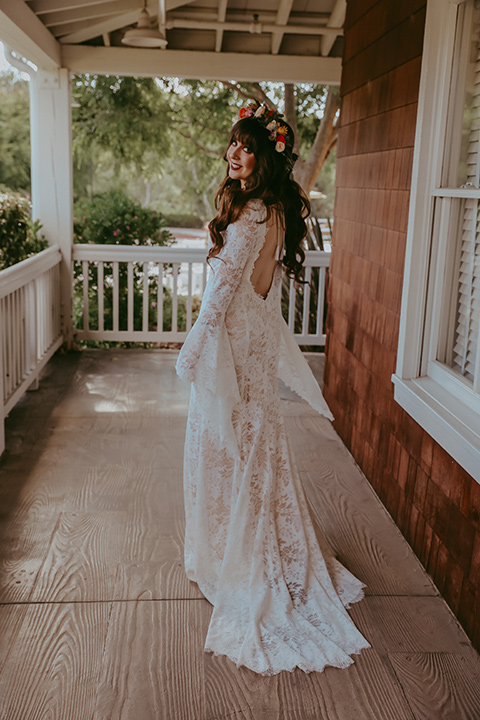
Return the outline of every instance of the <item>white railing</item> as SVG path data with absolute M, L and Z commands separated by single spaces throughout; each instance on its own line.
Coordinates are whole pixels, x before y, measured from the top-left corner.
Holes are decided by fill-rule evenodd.
M 61 331 L 60 304 L 60 264 L 62 257 L 58 246 L 53 246 L 32 257 L 0 272 L 0 454 L 4 449 L 4 419 L 28 388 L 37 381 L 40 371 L 64 340 Z
M 200 249 L 110 245 L 76 244 L 73 248 L 75 294 L 76 336 L 79 340 L 148 342 L 180 342 L 184 340 L 195 319 L 209 271 L 206 261 L 206 249 Z M 325 344 L 324 314 L 325 302 L 325 276 L 330 260 L 330 253 L 309 251 L 306 255 L 305 268 L 306 285 L 296 287 L 292 280 L 286 288 L 287 297 L 284 303 L 286 318 L 300 345 L 321 346 Z

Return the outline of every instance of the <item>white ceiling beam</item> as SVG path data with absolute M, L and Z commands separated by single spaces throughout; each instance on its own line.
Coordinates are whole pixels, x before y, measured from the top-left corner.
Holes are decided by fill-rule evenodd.
M 83 32 L 89 32 L 92 27 L 92 20 L 79 20 L 67 24 L 53 25 L 49 27 L 50 32 L 61 42 L 63 42 L 63 38 L 68 35 L 69 37 L 74 34 L 79 34 Z M 106 28 L 110 23 L 114 24 L 119 15 L 115 14 L 110 14 L 103 17 L 100 22 L 100 18 L 94 25 L 96 29 L 101 24 Z M 134 12 L 136 18 L 138 19 L 138 12 L 136 9 Z M 98 35 L 102 35 L 105 33 L 103 32 Z
M 158 0 L 158 5 L 157 22 L 160 29 L 162 30 L 165 28 L 166 18 L 166 0 Z
M 326 26 L 330 27 L 343 28 L 346 12 L 346 0 L 336 0 L 329 19 Z M 328 56 L 334 43 L 336 38 L 333 35 L 325 36 L 321 39 L 321 55 L 325 57 Z
M 293 5 L 293 0 L 280 0 L 280 5 L 277 12 L 276 24 L 281 26 L 286 25 Z M 272 43 L 271 50 L 272 54 L 278 54 L 284 34 L 284 31 L 277 31 L 272 33 Z
M 343 29 L 331 28 L 321 25 L 280 25 L 276 24 L 229 21 L 221 22 L 215 21 L 211 22 L 194 19 L 181 18 L 173 17 L 167 21 L 166 29 L 179 28 L 195 30 L 215 30 L 220 29 L 226 31 L 252 33 L 252 27 L 256 28 L 255 34 L 282 32 L 291 34 L 320 36 L 324 34 L 331 35 L 336 38 L 338 34 L 343 34 Z
M 238 53 L 221 53 L 198 51 L 163 50 L 111 47 L 68 45 L 62 47 L 62 64 L 74 73 L 114 74 L 123 76 L 166 77 L 177 77 L 198 79 L 252 81 L 266 80 L 291 83 L 307 82 L 336 85 L 340 84 L 341 68 L 341 58 L 326 58 L 314 56 L 296 56 Z
M 45 69 L 59 68 L 61 62 L 61 54 L 59 44 L 48 30 L 23 0 L 0 0 L 0 40 L 17 53 L 31 61 L 36 65 Z
M 140 2 L 137 9 L 116 16 L 92 25 L 88 28 L 84 28 L 70 33 L 61 38 L 61 43 L 72 44 L 81 43 L 101 35 L 115 31 L 136 23 L 138 19 L 142 5 Z M 165 7 L 166 12 L 176 8 L 184 4 L 184 0 L 166 0 Z M 150 15 L 156 16 L 158 11 L 158 0 L 150 0 L 147 4 L 147 9 Z
M 220 0 L 219 3 L 217 18 L 218 22 L 222 23 L 225 21 L 228 2 L 228 0 Z M 224 30 L 219 27 L 216 32 L 215 52 L 220 52 L 222 47 Z
M 104 0 L 34 0 L 29 3 L 30 8 L 35 14 L 39 15 L 50 12 L 73 10 L 79 8 L 85 8 L 106 2 Z M 113 5 L 117 0 L 110 0 Z
M 116 3 L 105 2 L 83 8 L 79 8 L 72 10 L 64 10 L 47 13 L 42 16 L 42 21 L 47 27 L 73 23 L 79 21 L 94 20 L 101 17 L 110 16 L 132 10 L 138 9 L 138 0 L 116 0 Z

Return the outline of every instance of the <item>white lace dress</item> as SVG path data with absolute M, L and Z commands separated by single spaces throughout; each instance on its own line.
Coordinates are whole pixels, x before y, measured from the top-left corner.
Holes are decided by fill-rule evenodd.
M 280 298 L 282 263 L 277 262 L 267 299 L 256 293 L 249 278 L 266 239 L 265 208 L 261 200 L 250 201 L 238 220 L 224 233 L 225 245 L 212 263 L 213 268 L 204 294 L 200 314 L 182 348 L 177 363 L 177 373 L 192 384 L 185 445 L 184 478 L 186 520 L 185 566 L 188 579 L 193 580 L 214 607 L 204 649 L 227 656 L 236 663 L 266 676 L 286 670 L 322 671 L 326 665 L 345 668 L 354 662 L 351 656 L 370 646 L 345 610 L 363 598 L 365 585 L 339 563 L 329 543 L 315 535 L 303 490 L 287 441 L 278 389 L 278 376 L 322 414 L 334 419 L 308 366 L 281 315 Z

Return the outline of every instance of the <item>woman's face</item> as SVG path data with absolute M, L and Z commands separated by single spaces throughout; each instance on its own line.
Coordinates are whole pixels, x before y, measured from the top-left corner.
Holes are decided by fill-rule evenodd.
M 252 173 L 256 163 L 254 154 L 250 148 L 246 145 L 241 144 L 239 141 L 233 140 L 228 149 L 226 154 L 229 167 L 228 173 L 230 178 L 236 180 L 240 180 L 241 187 L 245 189 L 245 181 Z

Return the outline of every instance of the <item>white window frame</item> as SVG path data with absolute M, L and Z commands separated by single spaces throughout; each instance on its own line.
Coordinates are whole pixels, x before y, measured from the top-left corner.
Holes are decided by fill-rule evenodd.
M 435 196 L 454 197 L 454 192 L 441 189 L 444 139 L 446 135 L 446 126 L 458 5 L 473 0 L 428 0 L 420 85 L 406 249 L 396 371 L 392 376 L 395 400 L 472 476 L 480 483 L 480 397 L 462 377 L 446 365 L 435 360 L 437 343 L 435 319 L 440 311 L 439 284 L 443 278 L 445 251 L 444 243 L 434 235 L 432 226 Z M 436 278 L 428 277 L 432 266 L 436 266 Z M 472 197 L 479 197 L 479 190 L 471 190 Z M 449 202 L 441 209 L 448 216 Z

